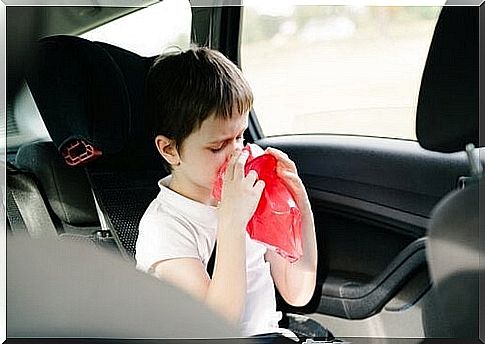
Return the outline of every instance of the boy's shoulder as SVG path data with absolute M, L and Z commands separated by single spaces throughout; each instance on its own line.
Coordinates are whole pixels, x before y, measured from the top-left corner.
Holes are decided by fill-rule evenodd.
M 151 202 L 148 206 L 143 215 L 140 224 L 144 222 L 161 221 L 169 221 L 173 218 L 178 218 L 177 210 L 173 208 L 169 199 L 167 199 L 167 188 L 170 181 L 171 176 L 169 175 L 158 181 L 159 191 L 157 195 Z
M 197 222 L 190 218 L 186 212 L 190 213 L 190 209 L 181 209 L 180 205 L 172 203 L 170 197 L 167 199 L 167 191 L 162 188 L 156 197 L 152 201 L 147 208 L 142 217 L 139 224 L 139 233 L 151 233 L 156 232 L 160 234 L 170 235 L 171 232 L 183 233 L 186 235 L 194 238 L 198 236 L 201 229 Z
M 160 194 L 150 203 L 140 221 L 140 230 L 147 228 L 153 227 L 155 225 L 158 229 L 177 227 L 182 227 L 188 229 L 191 227 L 176 210 L 169 203 L 164 201 Z

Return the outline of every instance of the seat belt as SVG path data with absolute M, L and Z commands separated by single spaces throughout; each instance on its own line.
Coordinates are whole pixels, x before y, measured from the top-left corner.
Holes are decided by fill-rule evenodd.
M 14 198 L 11 190 L 9 186 L 7 186 L 6 203 L 6 213 L 10 226 L 11 230 L 14 235 L 27 235 L 28 233 L 26 225 L 21 215 L 20 211 Z
M 56 228 L 46 207 L 43 199 L 33 179 L 29 176 L 23 173 L 19 173 L 17 169 L 9 165 L 7 166 L 7 215 L 14 235 L 27 235 L 33 238 L 56 238 L 58 234 Z
M 215 262 L 217 247 L 217 242 L 214 246 L 212 253 L 208 262 L 207 267 L 206 269 L 210 278 L 212 278 L 212 276 L 214 272 Z
M 101 227 L 100 231 L 96 232 L 96 238 L 98 243 L 101 244 L 108 241 L 113 241 L 118 253 L 126 260 L 132 262 L 133 260 L 126 251 L 121 242 L 116 234 L 116 230 L 109 220 L 109 218 L 106 214 L 104 208 L 102 209 L 98 201 L 98 199 L 91 183 L 91 180 L 88 176 L 88 180 L 91 186 L 91 190 L 95 204 L 96 209 L 100 223 Z M 87 169 L 85 169 L 87 175 L 88 173 Z
M 101 151 L 81 138 L 75 138 L 64 144 L 60 149 L 61 154 L 68 165 L 75 166 L 83 166 L 95 201 L 96 208 L 102 229 L 100 233 L 110 233 L 122 256 L 128 261 L 134 263 L 135 259 L 136 240 L 138 235 L 138 226 L 143 214 L 150 203 L 156 197 L 158 190 L 153 186 L 164 174 L 161 169 L 145 168 L 126 168 L 124 159 L 119 155 L 107 157 L 102 161 L 93 164 L 89 163 L 102 155 Z

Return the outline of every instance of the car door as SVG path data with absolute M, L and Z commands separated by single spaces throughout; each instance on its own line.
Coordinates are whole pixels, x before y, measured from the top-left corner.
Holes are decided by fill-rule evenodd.
M 240 65 L 255 92 L 255 103 L 246 139 L 264 147 L 274 147 L 287 153 L 295 163 L 309 195 L 315 219 L 319 255 L 317 284 L 312 300 L 302 308 L 291 307 L 279 297 L 279 308 L 284 311 L 306 313 L 326 326 L 338 336 L 424 336 L 420 306 L 427 298 L 431 285 L 425 256 L 426 230 L 432 209 L 443 196 L 458 186 L 459 177 L 469 174 L 466 153 L 443 154 L 428 151 L 420 147 L 415 134 L 415 114 L 420 81 L 434 28 L 441 9 L 434 7 L 409 8 L 316 6 L 282 6 L 271 8 L 255 4 L 240 8 L 198 9 L 193 19 L 193 31 L 212 33 L 209 44 L 222 51 Z M 235 23 L 240 23 L 242 31 L 238 32 Z

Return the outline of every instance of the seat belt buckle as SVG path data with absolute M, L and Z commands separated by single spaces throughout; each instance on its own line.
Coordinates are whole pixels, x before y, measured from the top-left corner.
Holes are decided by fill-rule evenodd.
M 83 139 L 79 138 L 75 138 L 68 141 L 61 146 L 60 152 L 66 163 L 70 166 L 79 166 L 96 159 L 102 155 L 102 151 L 87 142 Z

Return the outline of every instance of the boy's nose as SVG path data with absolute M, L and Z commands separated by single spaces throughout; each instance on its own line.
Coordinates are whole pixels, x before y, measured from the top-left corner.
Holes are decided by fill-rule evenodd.
M 241 141 L 235 141 L 233 144 L 233 148 L 231 152 L 231 154 L 234 153 L 239 153 L 243 150 L 244 146 L 244 143 Z
M 229 158 L 234 155 L 240 154 L 242 150 L 242 149 L 237 148 L 235 149 L 229 154 L 228 158 Z
M 226 160 L 230 160 L 232 156 L 239 154 L 242 152 L 242 148 L 240 147 L 233 147 L 235 148 L 230 151 L 229 150 L 227 157 L 226 155 Z
M 235 146 L 236 148 L 235 149 L 239 151 L 241 151 L 244 147 L 244 142 L 242 140 L 238 140 L 237 142 L 236 140 Z

